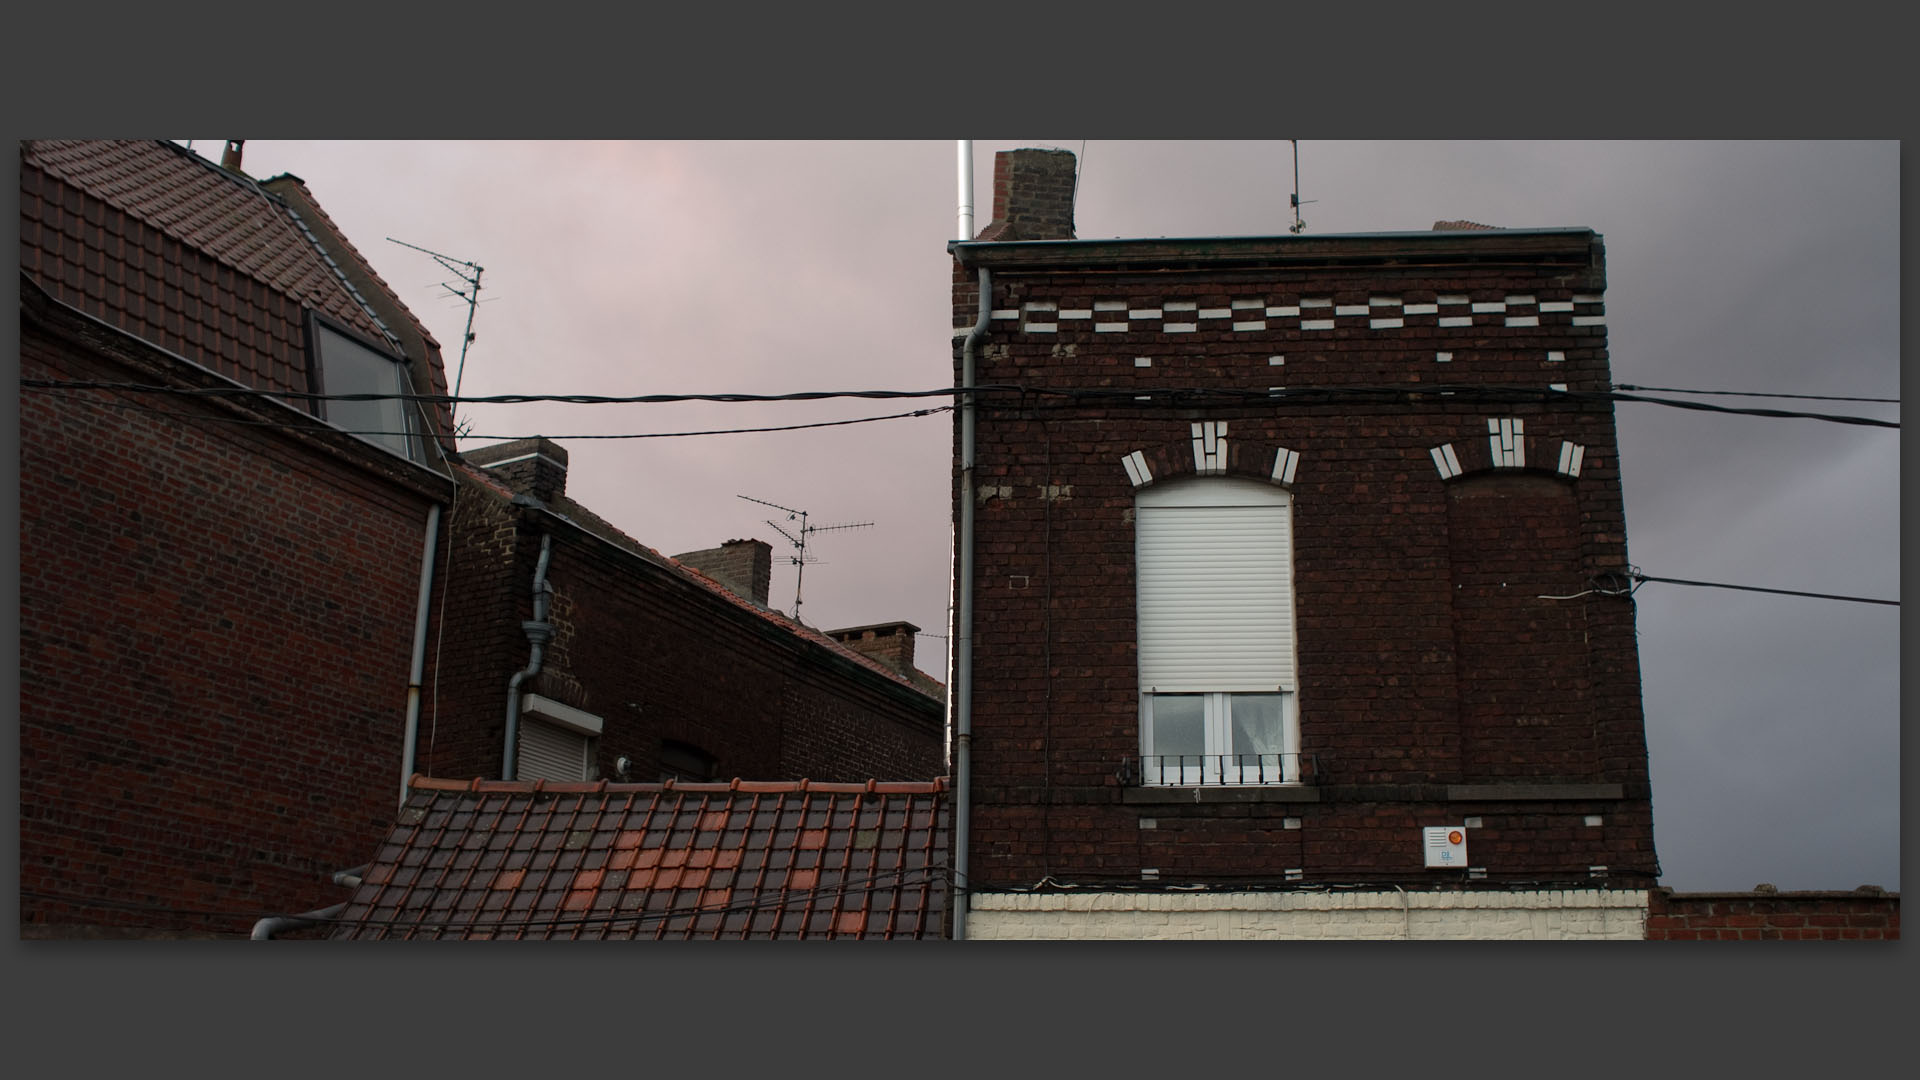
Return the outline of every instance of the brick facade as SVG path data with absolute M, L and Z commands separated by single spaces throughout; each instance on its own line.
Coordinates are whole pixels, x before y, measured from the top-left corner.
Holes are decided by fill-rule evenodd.
M 1673 941 L 1692 940 L 1897 940 L 1900 935 L 1899 896 L 1872 886 L 1849 892 L 1813 892 L 1679 893 L 1664 889 L 1653 892 L 1645 932 L 1649 940 Z
M 836 781 L 930 780 L 943 773 L 943 705 L 908 682 L 640 544 L 564 496 L 564 468 L 548 477 L 550 499 L 514 501 L 515 488 L 531 481 L 509 468 L 464 471 L 454 514 L 449 597 L 430 721 L 421 734 L 419 771 L 441 778 L 501 777 L 509 679 L 528 665 L 530 649 L 520 623 L 533 617 L 532 584 L 543 537 L 551 537 L 547 581 L 553 591 L 548 619 L 554 630 L 540 671 L 522 688 L 600 717 L 605 727 L 593 745 L 594 779 L 616 778 L 619 758 L 629 759 L 628 777 L 637 781 L 659 780 L 666 743 L 695 748 L 712 760 L 715 778 Z M 565 461 L 564 454 L 542 439 L 544 462 Z M 470 454 L 470 462 L 500 459 L 497 447 Z
M 1546 884 L 1645 890 L 1656 875 L 1632 601 L 1618 585 L 1627 559 L 1612 404 L 1577 392 L 1609 390 L 1601 238 L 1583 229 L 1180 241 L 1072 241 L 1070 218 L 1025 225 L 1019 243 L 956 244 L 953 320 L 957 385 L 967 333 L 979 319 L 978 270 L 991 274 L 987 334 L 975 347 L 976 386 L 1020 388 L 980 396 L 975 470 L 970 885 L 984 891 L 1024 888 L 1046 879 L 1077 884 L 1397 885 L 1508 889 Z M 1261 480 L 1290 492 L 1302 785 L 1205 791 L 1141 785 L 1134 498 L 1143 487 L 1205 472 Z M 1471 871 L 1423 869 L 1422 826 L 1466 825 Z M 1203 423 L 1223 423 L 1226 453 L 1210 459 L 1196 444 Z
M 359 862 L 390 825 L 398 803 L 412 631 L 428 507 L 446 496 L 445 481 L 284 407 L 102 391 L 21 394 L 20 711 L 22 933 L 29 936 L 245 934 L 256 914 L 311 909 L 331 873 Z M 176 359 L 50 302 L 25 280 L 21 337 L 22 377 L 153 384 L 183 370 Z

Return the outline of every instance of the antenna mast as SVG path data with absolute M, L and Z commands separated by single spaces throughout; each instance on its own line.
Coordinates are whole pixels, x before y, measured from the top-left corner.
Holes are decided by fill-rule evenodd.
M 1293 190 L 1291 196 L 1291 204 L 1294 215 L 1294 222 L 1289 228 L 1290 232 L 1297 235 L 1304 231 L 1304 222 L 1301 218 L 1299 208 L 1304 204 L 1299 195 L 1298 140 L 1290 140 L 1293 152 Z M 1309 203 L 1318 200 L 1305 200 Z
M 774 508 L 788 514 L 788 521 L 800 523 L 791 531 L 770 519 L 765 522 L 786 538 L 795 549 L 795 554 L 788 557 L 796 569 L 796 593 L 792 618 L 800 623 L 801 588 L 805 564 L 819 561 L 811 558 L 806 553 L 808 539 L 812 533 L 868 527 L 874 522 L 845 523 L 823 526 L 808 525 L 808 512 L 787 507 L 744 495 L 736 495 L 741 499 Z
M 389 237 L 388 241 L 429 255 L 442 266 L 457 277 L 467 288 L 457 289 L 443 281 L 439 287 L 467 301 L 468 313 L 452 394 L 455 399 L 450 408 L 456 411 L 468 348 L 475 339 L 473 324 L 483 268 L 472 262 L 461 260 Z

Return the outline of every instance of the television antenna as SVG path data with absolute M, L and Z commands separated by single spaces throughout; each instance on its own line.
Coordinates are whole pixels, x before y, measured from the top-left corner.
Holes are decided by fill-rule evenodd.
M 445 282 L 439 283 L 440 287 L 467 302 L 468 314 L 452 394 L 456 400 L 449 406 L 456 410 L 468 347 L 476 338 L 473 326 L 483 268 L 472 262 L 461 260 L 387 236 L 388 241 L 429 255 L 444 268 L 455 275 L 466 288 L 456 288 Z
M 801 588 L 805 565 L 819 561 L 807 554 L 808 538 L 815 533 L 873 526 L 873 522 L 843 523 L 823 526 L 808 524 L 808 511 L 790 508 L 744 495 L 736 495 L 739 498 L 785 512 L 792 530 L 770 519 L 765 522 L 787 539 L 796 552 L 788 558 L 797 567 L 795 601 L 792 616 L 795 622 L 800 622 L 800 609 L 802 602 Z
M 1290 232 L 1297 235 L 1304 231 L 1304 222 L 1301 217 L 1299 208 L 1306 203 L 1316 202 L 1319 200 L 1301 200 L 1299 196 L 1298 140 L 1289 140 L 1292 146 L 1294 181 L 1291 197 L 1291 205 L 1294 216 L 1294 222 L 1289 228 Z

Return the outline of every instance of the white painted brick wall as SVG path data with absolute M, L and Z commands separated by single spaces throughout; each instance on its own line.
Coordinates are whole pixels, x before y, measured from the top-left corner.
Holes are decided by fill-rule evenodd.
M 1097 939 L 1158 940 L 1342 940 L 1365 939 L 1474 940 L 1643 939 L 1649 894 L 1633 890 L 1533 890 L 1513 892 L 1430 892 L 1114 893 L 980 894 L 973 897 L 967 921 L 967 936 L 976 939 L 1076 940 Z

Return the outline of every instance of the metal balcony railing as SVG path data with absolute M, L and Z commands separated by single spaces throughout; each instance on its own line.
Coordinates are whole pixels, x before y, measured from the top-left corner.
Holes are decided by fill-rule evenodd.
M 1300 754 L 1261 754 L 1171 755 L 1148 755 L 1141 758 L 1141 784 L 1149 786 L 1213 786 L 1278 784 L 1287 782 L 1287 766 L 1292 763 L 1296 782 L 1299 778 Z

